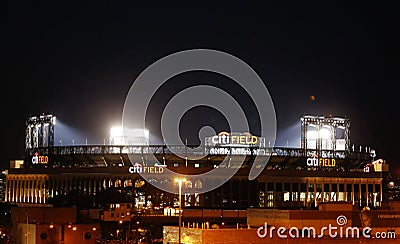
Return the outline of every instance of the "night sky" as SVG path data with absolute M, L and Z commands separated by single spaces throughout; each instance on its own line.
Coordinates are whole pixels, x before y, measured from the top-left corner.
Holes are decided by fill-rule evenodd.
M 399 93 L 397 87 L 399 79 L 399 39 L 400 9 L 397 1 L 347 3 L 347 1 L 326 3 L 266 4 L 258 6 L 222 6 L 210 5 L 187 7 L 147 8 L 133 4 L 95 1 L 89 4 L 16 2 L 9 1 L 2 41 L 6 72 L 3 73 L 2 94 L 3 119 L 1 147 L 1 168 L 7 168 L 10 160 L 23 159 L 24 145 L 25 121 L 28 116 L 43 113 L 53 113 L 61 123 L 76 133 L 75 143 L 80 144 L 87 138 L 89 144 L 97 144 L 108 138 L 110 127 L 121 122 L 124 100 L 134 80 L 147 66 L 165 56 L 182 50 L 202 48 L 219 50 L 233 55 L 243 60 L 257 72 L 268 88 L 275 106 L 277 118 L 277 145 L 299 146 L 300 117 L 305 114 L 340 116 L 349 118 L 351 122 L 351 144 L 368 146 L 377 150 L 377 158 L 384 158 L 395 169 L 396 175 L 400 176 L 400 138 Z M 216 77 L 205 72 L 193 72 L 172 79 L 153 102 L 149 115 L 149 128 L 151 133 L 158 134 L 162 105 L 178 91 L 192 84 L 215 82 L 223 86 L 230 83 L 222 77 Z M 211 124 L 218 130 L 223 130 L 225 121 L 217 112 L 201 108 L 187 113 L 181 122 L 182 134 L 196 144 L 197 129 L 206 124 Z M 246 106 L 248 99 L 232 86 L 232 94 Z M 56 132 L 56 145 L 61 136 Z M 62 144 L 71 144 L 67 138 Z M 250 117 L 252 108 L 248 105 Z

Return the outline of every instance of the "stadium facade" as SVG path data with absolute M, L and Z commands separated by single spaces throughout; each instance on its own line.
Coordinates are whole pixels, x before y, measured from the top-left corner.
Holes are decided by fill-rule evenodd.
M 165 167 L 180 174 L 193 175 L 209 171 L 217 167 L 234 168 L 238 169 L 235 175 L 220 187 L 209 192 L 199 193 L 206 182 L 199 180 L 185 182 L 182 188 L 184 207 L 216 208 L 240 208 L 257 207 L 280 208 L 315 208 L 321 202 L 348 202 L 356 206 L 367 206 L 379 208 L 384 200 L 384 177 L 388 170 L 388 164 L 382 159 L 375 160 L 374 151 L 369 148 L 354 148 L 350 143 L 350 122 L 347 118 L 316 116 L 302 116 L 301 121 L 301 148 L 284 148 L 270 147 L 265 139 L 246 133 L 235 133 L 223 132 L 205 140 L 209 143 L 204 146 L 193 148 L 201 159 L 194 160 L 177 156 L 164 145 L 149 145 L 145 143 L 138 145 L 90 145 L 54 146 L 54 117 L 48 115 L 27 119 L 26 140 L 26 153 L 23 166 L 9 168 L 6 176 L 5 201 L 18 204 L 50 204 L 54 198 L 74 192 L 81 196 L 96 196 L 108 189 L 112 189 L 128 197 L 137 210 L 160 211 L 165 208 L 173 208 L 177 206 L 177 195 L 159 190 L 144 180 L 140 173 L 163 174 Z M 256 155 L 259 159 L 264 157 L 266 165 L 261 174 L 254 180 L 249 181 L 248 176 Z M 176 184 L 173 179 L 164 178 L 165 184 Z M 175 150 L 181 151 L 181 155 L 185 153 L 186 147 L 176 147 Z M 94 208 L 100 204 L 95 200 L 91 203 Z M 150 155 L 154 155 L 158 161 L 152 161 Z M 244 162 L 235 159 L 244 156 Z

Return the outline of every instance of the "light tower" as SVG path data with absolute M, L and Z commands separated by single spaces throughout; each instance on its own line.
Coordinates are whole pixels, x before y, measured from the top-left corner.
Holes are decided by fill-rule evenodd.
M 54 147 L 54 129 L 56 117 L 51 114 L 42 114 L 39 116 L 33 116 L 29 117 L 26 121 L 25 146 L 25 149 L 37 148 L 42 147 Z
M 340 117 L 320 116 L 305 115 L 301 119 L 301 147 L 309 152 L 318 152 L 322 150 L 329 151 L 344 151 L 348 152 L 350 149 L 350 123 L 349 119 Z

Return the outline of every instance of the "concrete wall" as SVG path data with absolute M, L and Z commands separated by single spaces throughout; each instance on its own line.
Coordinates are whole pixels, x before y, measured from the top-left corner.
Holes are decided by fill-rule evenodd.
M 101 232 L 99 224 L 73 224 L 71 225 L 37 225 L 36 230 L 36 242 L 30 242 L 30 244 L 36 243 L 37 244 L 50 244 L 55 243 L 74 244 L 78 243 L 87 244 L 94 244 L 96 238 L 101 238 Z
M 16 223 L 26 223 L 27 219 L 29 223 L 44 223 L 48 224 L 52 223 L 55 224 L 60 223 L 58 224 L 71 223 L 76 223 L 77 212 L 76 207 L 12 207 L 11 211 L 12 215 L 12 220 L 13 224 Z
M 265 222 L 270 226 L 283 227 L 289 228 L 292 227 L 296 227 L 301 228 L 305 226 L 311 226 L 319 229 L 325 226 L 333 225 L 337 226 L 337 218 L 340 216 L 344 216 L 347 221 L 347 226 L 352 226 L 352 211 L 341 210 L 337 211 L 330 211 L 308 210 L 289 210 L 267 209 L 248 209 L 247 219 L 247 223 L 250 227 L 255 228 L 262 226 L 264 226 Z
M 31 244 L 35 243 L 36 237 L 36 225 L 32 224 L 19 223 L 17 226 L 15 234 L 15 239 L 12 241 L 16 244 L 26 244 L 31 243 Z
M 309 237 L 301 238 L 280 238 L 276 233 L 271 237 L 267 235 L 266 237 L 259 237 L 256 228 L 246 229 L 194 229 L 182 228 L 182 243 L 203 244 L 263 244 L 267 243 L 271 244 L 290 243 L 292 244 L 329 243 L 333 244 L 338 243 L 354 244 L 365 243 L 380 244 L 384 243 L 391 244 L 397 244 L 399 236 L 395 239 L 366 239 L 362 237 L 358 238 L 341 238 L 338 236 L 337 238 L 325 237 L 307 238 Z M 178 233 L 178 227 L 164 227 L 164 236 L 163 243 L 166 244 L 178 243 L 177 237 Z M 388 229 L 377 229 L 376 231 L 372 231 L 371 236 L 377 231 L 385 232 Z M 190 236 L 190 239 L 183 239 L 187 236 Z
M 257 234 L 257 229 L 207 229 L 202 231 L 202 238 L 203 244 L 236 244 L 240 243 L 255 244 L 267 243 L 266 239 L 259 238 Z

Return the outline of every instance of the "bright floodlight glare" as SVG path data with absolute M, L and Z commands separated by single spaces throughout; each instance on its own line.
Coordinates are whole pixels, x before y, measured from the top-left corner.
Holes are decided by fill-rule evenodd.
M 327 128 L 321 128 L 319 132 L 319 135 L 321 139 L 327 139 L 331 138 L 331 133 L 329 129 Z
M 121 127 L 112 127 L 110 131 L 110 136 L 113 137 L 122 137 L 123 135 L 123 128 Z
M 111 144 L 116 145 L 121 145 L 125 144 L 124 140 L 124 136 L 123 129 L 122 127 L 112 127 L 110 131 L 110 140 Z
M 310 139 L 317 139 L 318 135 L 317 131 L 313 130 L 311 131 L 307 131 L 307 138 Z
M 149 131 L 145 129 L 137 129 L 125 128 L 118 126 L 114 127 L 112 127 L 110 131 L 110 144 L 113 145 L 148 145 L 149 143 Z

